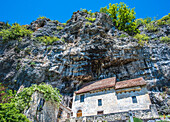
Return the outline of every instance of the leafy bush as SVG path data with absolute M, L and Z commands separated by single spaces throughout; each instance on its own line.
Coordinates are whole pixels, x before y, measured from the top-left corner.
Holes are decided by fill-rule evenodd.
M 147 24 L 146 25 L 145 29 L 149 31 L 147 32 L 154 32 L 158 31 L 158 27 L 152 22 Z
M 61 26 L 57 26 L 58 31 L 59 30 L 62 30 L 64 28 Z
M 93 11 L 91 10 L 88 11 L 87 9 L 82 9 L 81 7 L 81 11 L 82 11 L 90 15 L 90 16 L 94 16 L 96 14 L 91 12 Z
M 86 26 L 91 25 L 93 24 L 90 22 L 86 22 L 85 24 Z
M 32 85 L 31 87 L 25 88 L 19 93 L 17 95 L 12 93 L 12 91 L 10 90 L 5 91 L 4 87 L 0 84 L 0 93 L 5 93 L 7 94 L 3 95 L 3 100 L 6 100 L 6 103 L 0 103 L 0 121 L 3 122 L 29 122 L 29 121 L 26 117 L 26 116 L 22 114 L 23 111 L 29 107 L 29 102 L 30 104 L 32 94 L 36 91 L 43 94 L 44 99 L 47 101 L 49 101 L 49 100 L 54 103 L 54 102 L 58 104 L 59 105 L 61 101 L 60 97 L 61 98 L 62 97 L 57 89 L 52 87 L 51 85 L 42 84 L 38 85 Z M 7 98 L 9 99 L 6 99 Z
M 151 22 L 152 20 L 152 18 L 151 17 L 147 17 L 143 19 L 142 18 L 138 19 L 135 20 L 137 27 L 140 25 L 145 25 Z
M 59 92 L 55 87 L 54 89 L 51 85 L 41 84 L 39 85 L 32 85 L 32 86 L 28 88 L 24 88 L 23 91 L 18 94 L 17 95 L 15 99 L 16 99 L 16 103 L 17 107 L 20 111 L 24 111 L 25 108 L 26 110 L 29 106 L 29 102 L 30 104 L 32 94 L 36 91 L 37 91 L 43 94 L 45 100 L 47 101 L 51 100 L 50 101 L 54 103 L 54 102 L 58 104 L 59 106 L 61 99 L 60 100 L 61 96 Z
M 4 23 L 2 25 L 2 29 L 7 29 L 11 27 L 11 25 L 7 22 L 3 22 L 5 23 L 1 22 Z M 0 29 L 1 29 L 1 28 L 0 27 Z
M 36 19 L 45 19 L 47 17 L 44 16 L 40 16 Z
M 123 34 L 122 35 L 121 33 L 120 38 L 129 37 L 127 35 Z
M 53 42 L 61 40 L 62 41 L 64 41 L 64 39 L 60 39 L 57 37 L 43 36 L 41 37 L 34 38 L 37 40 L 46 44 L 47 45 L 51 45 Z
M 142 46 L 144 46 L 145 42 L 146 44 L 149 39 L 149 37 L 144 34 L 137 34 L 133 37 L 138 40 L 138 43 Z
M 169 14 L 156 21 L 157 25 L 162 26 L 160 25 L 165 25 L 170 24 L 170 12 Z
M 30 30 L 29 30 L 24 26 L 20 26 L 20 25 L 16 23 L 12 25 L 11 28 L 7 29 L 3 29 L 0 31 L 0 35 L 4 41 L 15 40 L 20 40 L 24 37 L 29 37 L 30 38 L 32 33 L 34 33 Z
M 61 23 L 65 26 L 66 26 L 66 23 Z
M 37 64 L 34 62 L 30 62 L 31 67 L 32 66 L 35 66 Z
M 161 41 L 166 43 L 170 43 L 170 37 L 166 36 L 165 37 L 161 37 L 160 41 L 161 39 Z
M 135 118 L 133 118 L 134 122 L 143 122 L 141 119 L 137 118 L 133 117 Z
M 7 90 L 6 86 L 5 88 L 0 82 L 0 103 L 6 103 L 11 101 L 11 99 L 15 96 L 15 92 L 14 95 L 12 90 Z
M 96 20 L 96 18 L 88 17 L 84 18 L 87 19 L 87 20 L 92 22 Z
M 0 104 L 0 121 L 3 122 L 29 122 L 29 121 L 25 115 L 21 113 L 20 112 L 16 107 L 15 103 L 3 103 L 5 104 L 1 103 Z
M 143 122 L 141 119 L 133 117 L 133 121 L 136 122 Z M 129 122 L 131 122 L 130 119 Z
M 12 90 L 6 90 L 8 89 L 1 85 L 0 83 L 0 103 L 1 101 L 0 106 L 0 122 L 20 122 L 18 121 L 23 122 L 29 122 L 29 121 L 26 117 L 26 116 L 21 113 L 16 107 L 15 100 L 16 92 L 13 93 Z
M 120 4 L 111 4 L 110 2 L 109 7 L 107 10 L 107 6 L 100 9 L 100 12 L 104 13 L 109 14 L 112 19 L 113 22 L 116 28 L 119 28 L 117 29 L 122 30 L 130 34 L 131 35 L 133 35 L 139 32 L 140 31 L 136 28 L 135 15 L 136 14 L 133 7 L 132 9 L 128 8 L 128 7 L 125 3 L 121 2 Z

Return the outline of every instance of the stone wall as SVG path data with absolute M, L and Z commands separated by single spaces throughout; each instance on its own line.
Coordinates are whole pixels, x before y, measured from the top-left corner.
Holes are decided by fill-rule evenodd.
M 109 89 L 97 92 L 91 93 L 86 93 L 84 94 L 85 98 L 84 97 L 84 102 L 80 102 L 80 95 L 82 94 L 74 95 L 73 100 L 73 104 L 72 109 L 73 113 L 73 117 L 76 117 L 76 114 L 78 110 L 82 110 L 82 116 L 86 116 L 97 115 L 97 111 L 103 111 L 103 114 L 107 114 L 121 112 L 132 110 L 147 110 L 151 104 L 147 91 L 146 87 L 140 87 L 141 89 L 142 90 L 138 91 L 133 92 L 133 91 L 125 93 L 117 94 L 116 93 L 114 89 Z M 137 103 L 133 103 L 132 100 L 132 96 L 136 96 L 137 100 Z M 98 106 L 98 99 L 102 99 L 102 106 Z
M 99 121 L 97 122 L 106 121 L 112 121 L 129 120 L 130 116 L 129 118 L 129 114 L 132 113 L 134 117 L 136 117 L 142 119 L 150 119 L 157 118 L 159 117 L 157 113 L 155 105 L 150 105 L 150 109 L 144 110 L 137 110 L 122 112 L 107 114 L 101 115 L 89 116 L 77 118 L 73 118 L 72 117 L 71 122 L 88 122 Z

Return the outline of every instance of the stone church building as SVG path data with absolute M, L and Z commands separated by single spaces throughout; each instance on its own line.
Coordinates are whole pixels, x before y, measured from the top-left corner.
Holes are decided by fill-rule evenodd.
M 74 93 L 73 99 L 73 103 L 72 107 L 73 117 L 77 118 L 78 117 L 84 117 L 88 118 L 89 117 L 103 115 L 103 114 L 109 116 L 117 113 L 118 114 L 124 115 L 126 117 L 129 111 L 136 113 L 135 117 L 136 116 L 140 118 L 152 118 L 157 116 L 157 112 L 155 106 L 152 106 L 146 86 L 146 81 L 142 78 L 143 77 L 134 79 L 117 82 L 115 77 L 104 79 L 98 81 L 90 82 Z M 114 116 L 111 117 L 115 118 Z

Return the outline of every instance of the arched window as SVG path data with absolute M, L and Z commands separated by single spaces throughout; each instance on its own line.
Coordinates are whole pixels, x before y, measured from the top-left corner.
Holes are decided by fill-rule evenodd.
M 82 110 L 78 110 L 77 113 L 77 117 L 82 117 Z

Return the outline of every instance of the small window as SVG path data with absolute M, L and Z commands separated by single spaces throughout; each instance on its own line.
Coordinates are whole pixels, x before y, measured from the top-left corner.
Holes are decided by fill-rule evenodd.
M 61 118 L 62 117 L 63 109 L 59 108 L 58 117 L 59 118 Z
M 102 115 L 103 113 L 103 111 L 97 111 L 97 115 Z
M 137 103 L 137 99 L 136 96 L 132 96 L 132 101 L 133 103 Z
M 102 99 L 98 99 L 98 106 L 102 106 Z
M 84 95 L 80 95 L 80 102 L 84 102 Z

